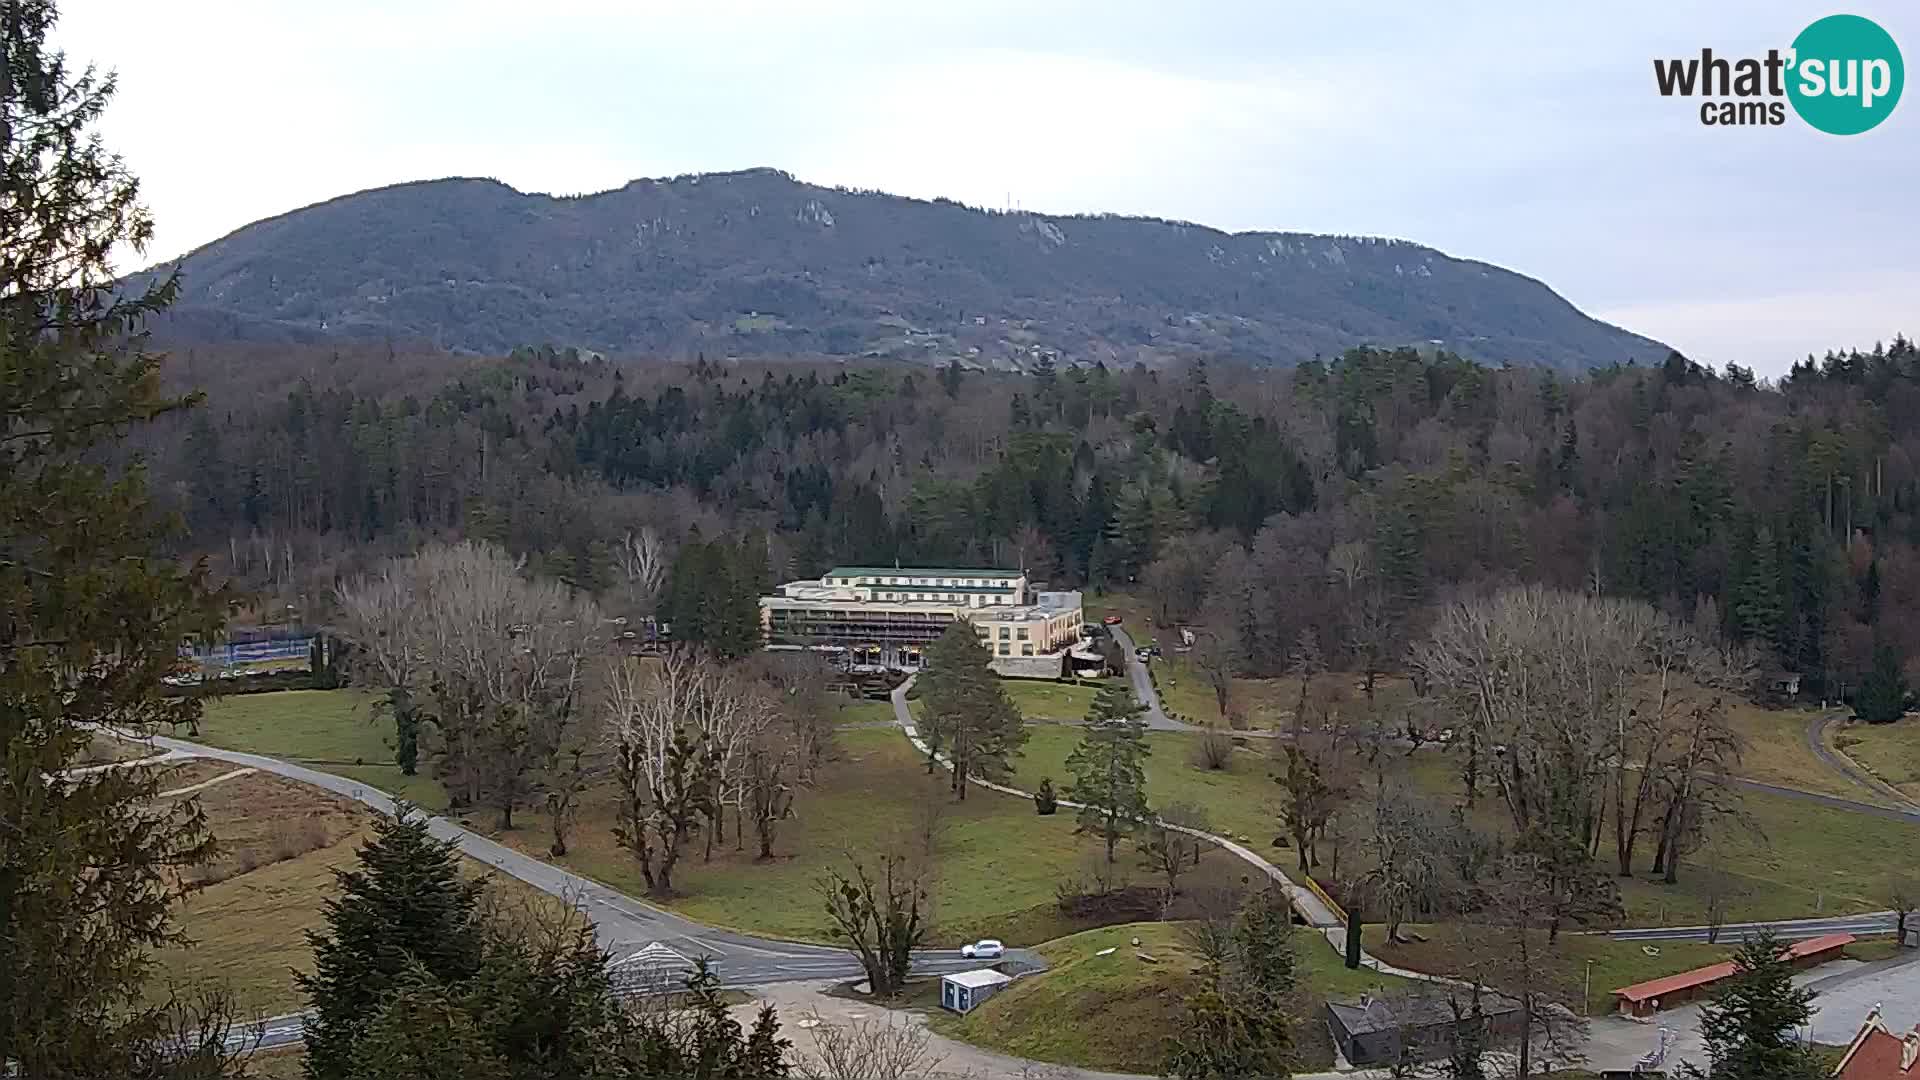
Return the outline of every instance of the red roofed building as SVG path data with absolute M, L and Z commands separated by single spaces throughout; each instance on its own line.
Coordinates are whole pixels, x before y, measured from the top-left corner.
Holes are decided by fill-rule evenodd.
M 1659 1011 L 1699 999 L 1712 992 L 1717 985 L 1735 974 L 1736 963 L 1727 961 L 1613 990 L 1620 1014 L 1637 1017 L 1648 1017 Z M 1850 934 L 1834 934 L 1793 943 L 1782 949 L 1782 958 L 1796 967 L 1810 967 L 1838 958 L 1846 946 L 1855 942 Z
M 1860 1030 L 1832 1075 L 1838 1080 L 1920 1080 L 1920 1023 L 1904 1035 L 1895 1035 L 1884 1025 L 1878 1005 L 1868 1015 Z

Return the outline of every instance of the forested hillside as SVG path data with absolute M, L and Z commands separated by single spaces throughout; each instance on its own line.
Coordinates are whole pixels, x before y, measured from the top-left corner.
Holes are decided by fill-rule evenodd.
M 566 199 L 520 192 L 491 180 L 446 179 L 359 192 L 249 225 L 183 258 L 181 302 L 154 328 L 172 341 L 408 341 L 487 355 L 538 342 L 650 357 L 879 357 L 1019 370 L 1046 353 L 1060 361 L 1163 365 L 1206 353 L 1283 365 L 1359 346 L 1439 345 L 1487 362 L 1541 364 L 1570 370 L 1665 355 L 1665 346 L 1586 316 L 1542 283 L 1507 270 L 1402 241 L 1295 233 L 1229 233 L 1194 224 L 1135 218 L 1011 213 L 805 184 L 773 169 L 636 181 L 616 190 Z
M 1757 643 L 1816 690 L 1857 680 L 1879 640 L 1911 659 L 1920 646 L 1920 352 L 1899 339 L 1889 347 L 1802 363 L 1779 387 L 1756 385 L 1748 370 L 1709 371 L 1673 355 L 1663 366 L 1615 366 L 1577 380 L 1539 369 L 1488 369 L 1448 355 L 1362 350 L 1286 372 L 1213 362 L 1172 371 L 1043 368 L 1034 376 L 842 365 L 619 365 L 541 350 L 492 361 L 238 345 L 177 354 L 170 376 L 211 390 L 210 407 L 162 424 L 148 442 L 160 488 L 174 496 L 199 546 L 244 580 L 320 616 L 335 576 L 434 534 L 491 538 L 617 606 L 648 607 L 656 585 L 636 589 L 627 535 L 650 529 L 669 552 L 690 536 L 766 548 L 768 565 L 741 580 L 794 579 L 839 563 L 1019 564 L 1058 584 L 1137 587 L 1169 617 L 1229 628 L 1236 666 L 1264 674 L 1284 668 L 1307 632 L 1332 663 L 1392 666 L 1432 600 L 1458 588 L 1521 580 L 1639 597 Z

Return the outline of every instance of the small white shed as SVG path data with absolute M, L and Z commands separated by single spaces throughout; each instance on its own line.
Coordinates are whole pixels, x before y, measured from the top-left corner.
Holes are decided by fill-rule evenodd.
M 947 1009 L 960 1013 L 967 1013 L 1000 991 L 1006 985 L 1014 981 L 1012 976 L 990 969 L 981 969 L 942 976 L 941 1005 Z

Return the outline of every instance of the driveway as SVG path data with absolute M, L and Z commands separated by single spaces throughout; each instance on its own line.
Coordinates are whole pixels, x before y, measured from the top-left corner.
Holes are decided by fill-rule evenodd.
M 1173 720 L 1164 710 L 1146 663 L 1138 659 L 1135 643 L 1122 625 L 1107 626 L 1122 651 L 1136 699 L 1146 707 L 1146 719 L 1149 730 L 1172 731 L 1189 731 L 1200 730 L 1193 725 Z

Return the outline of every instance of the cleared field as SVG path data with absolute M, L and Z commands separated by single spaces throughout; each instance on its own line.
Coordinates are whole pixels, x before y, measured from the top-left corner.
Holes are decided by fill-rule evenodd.
M 990 931 L 1016 943 L 1043 940 L 1081 927 L 1056 911 L 1054 886 L 1099 850 L 1094 843 L 1075 834 L 1070 815 L 1038 816 L 1031 801 L 972 788 L 964 804 L 952 800 L 946 774 L 928 776 L 923 759 L 897 731 L 874 729 L 839 733 L 840 759 L 830 764 L 814 786 L 800 790 L 793 819 L 780 824 L 774 861 L 757 863 L 751 835 L 737 848 L 729 831 L 708 862 L 700 839 L 690 841 L 674 874 L 678 896 L 665 902 L 677 911 L 708 923 L 798 940 L 828 941 L 827 924 L 816 889 L 822 872 L 830 865 L 845 866 L 849 852 L 869 860 L 890 847 L 923 855 L 932 834 L 934 942 L 951 945 Z M 634 859 L 613 840 L 614 802 L 611 788 L 590 790 L 582 806 L 562 865 L 637 896 L 645 887 Z M 520 827 L 497 838 L 531 855 L 546 859 L 548 823 L 543 811 L 520 814 Z
M 329 772 L 349 776 L 433 810 L 447 807 L 445 791 L 423 768 L 420 775 L 407 778 L 393 762 L 390 723 L 375 715 L 373 695 L 351 690 L 294 690 L 271 693 L 238 695 L 208 702 L 197 741 L 222 748 L 254 752 L 315 766 Z
M 323 902 L 335 894 L 334 869 L 349 866 L 368 831 L 369 814 L 357 805 L 321 790 L 267 773 L 252 773 L 206 789 L 198 797 L 222 852 L 213 865 L 188 872 L 202 883 L 176 907 L 176 923 L 189 939 L 186 944 L 161 950 L 155 956 L 160 978 L 149 992 L 164 993 L 166 981 L 186 983 L 209 980 L 225 984 L 248 1015 L 274 1016 L 305 1006 L 292 982 L 293 970 L 311 970 L 305 933 L 322 927 Z M 561 902 L 469 859 L 468 871 L 491 881 L 503 897 L 521 903 L 555 905 Z M 180 769 L 233 770 L 224 762 L 187 762 Z
M 1910 717 L 1885 725 L 1857 723 L 1838 730 L 1833 735 L 1836 746 L 1864 768 L 1911 799 L 1920 801 L 1920 719 Z
M 1184 997 L 1199 985 L 1198 959 L 1177 924 L 1141 923 L 1084 931 L 1037 947 L 1051 966 L 1047 972 L 1021 980 L 966 1016 L 934 1012 L 930 1024 L 943 1034 L 1004 1053 L 1070 1066 L 1154 1074 L 1162 1064 L 1166 1038 L 1177 1031 L 1184 1019 Z M 1327 998 L 1343 998 L 1404 983 L 1366 970 L 1349 972 L 1323 940 L 1303 931 L 1293 938 L 1303 1015 L 1296 1036 L 1305 1068 L 1329 1065 L 1333 1056 L 1318 1009 Z

